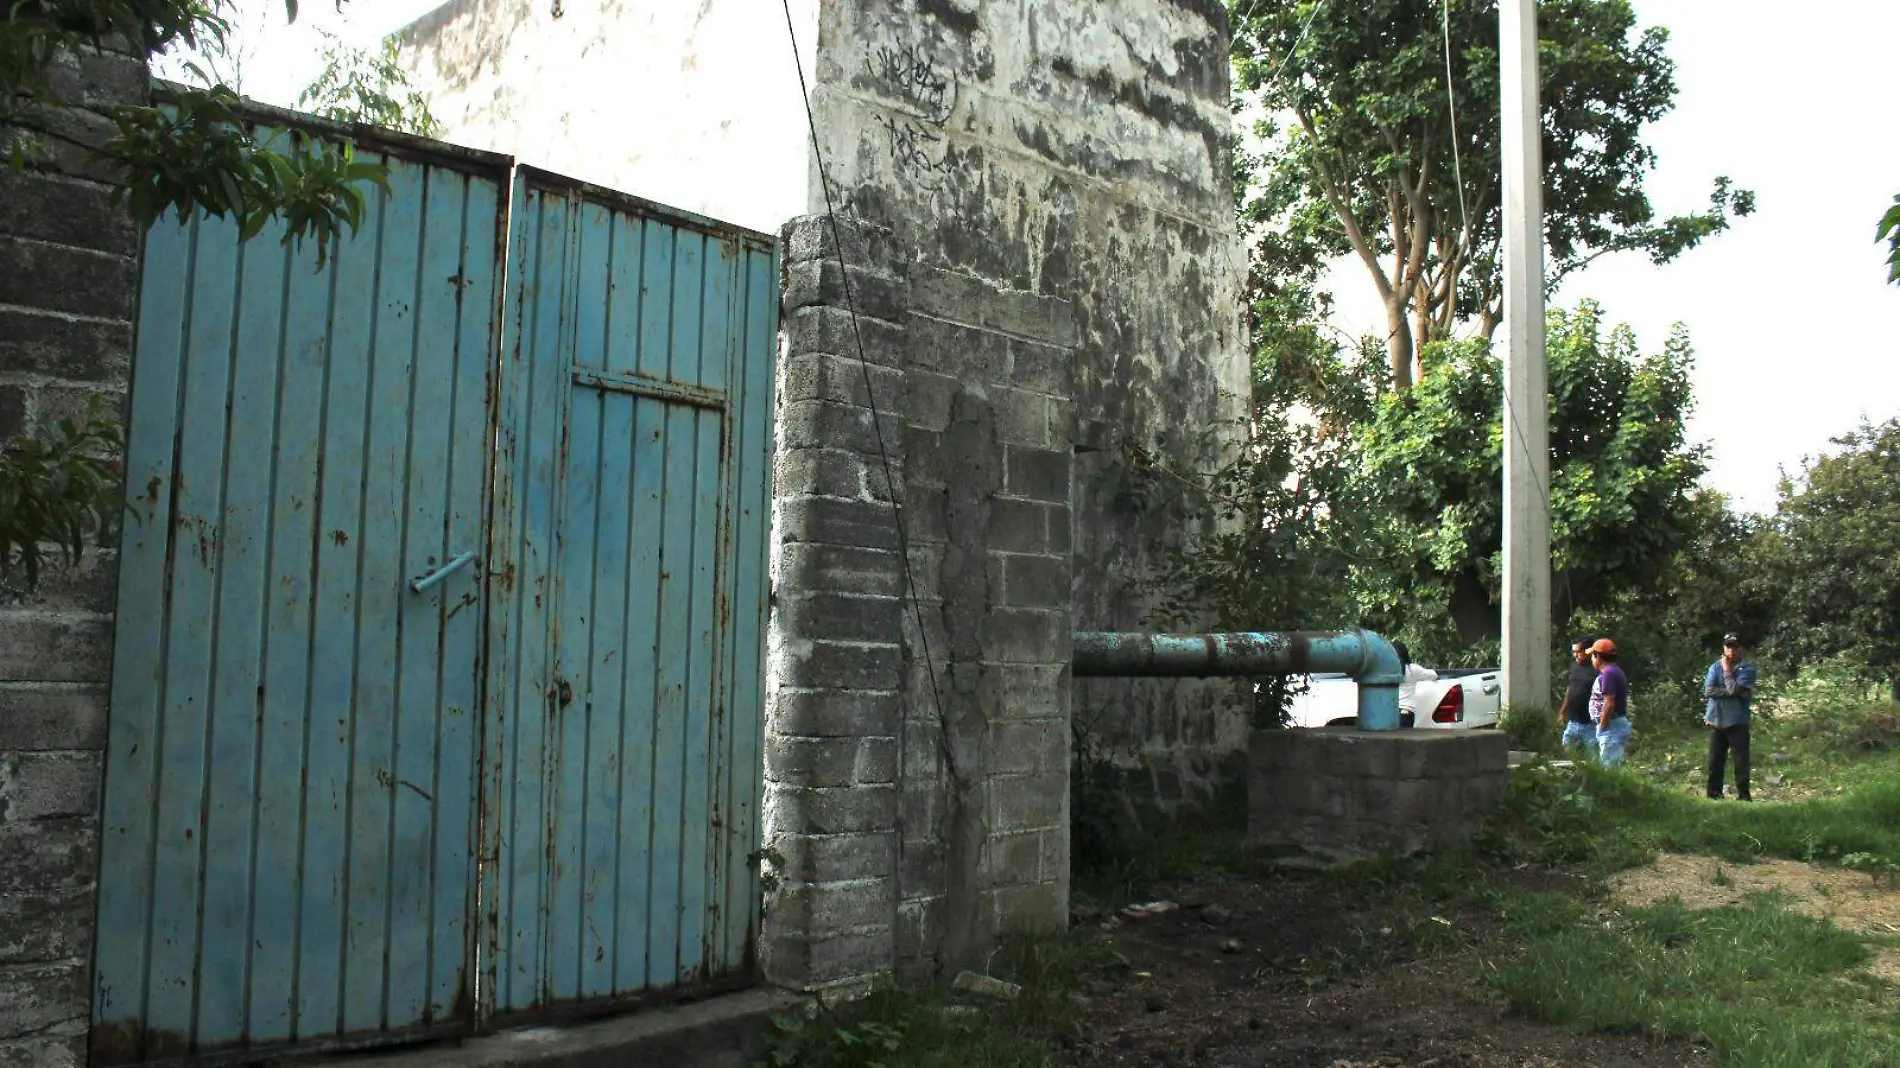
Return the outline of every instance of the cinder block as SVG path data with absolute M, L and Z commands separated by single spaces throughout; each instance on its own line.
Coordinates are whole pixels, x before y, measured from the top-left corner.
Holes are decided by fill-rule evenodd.
M 871 409 L 827 401 L 793 401 L 780 407 L 778 415 L 778 447 L 783 450 L 808 449 L 833 449 L 853 452 L 881 463 L 888 457 L 895 465 L 901 463 L 905 426 L 902 415 L 894 410 L 879 411 L 874 418 Z
M 903 786 L 898 801 L 898 818 L 906 849 L 915 841 L 942 841 L 945 831 L 947 805 L 936 783 L 907 783 Z
M 1073 455 L 1070 449 L 1036 449 L 1012 446 L 1005 449 L 1006 482 L 1005 489 L 1010 496 L 1062 504 L 1070 502 Z
M 802 596 L 789 593 L 780 596 L 777 607 L 780 619 L 787 632 L 809 638 L 856 642 L 886 642 L 901 623 L 903 603 L 896 597 L 820 592 Z
M 62 1037 L 31 1037 L 15 1039 L 0 1039 L 0 1068 L 81 1068 L 86 1064 L 85 1035 L 81 1033 Z
M 90 1003 L 86 995 L 86 967 L 80 960 L 55 963 L 12 965 L 0 965 L 0 1036 L 57 1035 L 84 1034 Z
M 77 566 L 67 566 L 63 560 L 42 572 L 37 586 L 29 591 L 18 581 L 0 586 L 0 605 L 53 612 L 75 612 L 109 616 L 116 610 L 118 553 L 114 547 L 90 547 Z
M 1021 290 L 993 291 L 980 300 L 980 314 L 985 325 L 1053 346 L 1073 347 L 1078 341 L 1072 306 L 1066 301 Z
M 1013 776 L 993 775 L 988 782 L 988 826 L 993 831 L 1040 829 L 1056 825 L 1062 818 L 1067 792 L 1067 768 L 1062 773 Z
M 933 961 L 942 938 L 942 896 L 932 896 L 905 900 L 899 905 L 897 925 L 896 950 L 900 964 Z
M 984 305 L 997 295 L 996 287 L 976 276 L 917 263 L 907 271 L 911 286 L 912 307 L 915 311 L 949 321 L 971 325 L 982 325 L 981 312 Z
M 829 835 L 887 831 L 894 828 L 897 809 L 896 789 L 888 786 L 860 786 L 830 789 L 809 788 L 768 782 L 765 797 L 765 809 L 768 821 L 778 835 Z
M 1052 771 L 1066 771 L 1067 727 L 1058 720 L 1027 722 L 991 722 L 988 727 L 988 748 L 986 768 L 991 774 L 1024 774 Z
M 946 884 L 946 855 L 942 843 L 930 839 L 907 837 L 903 844 L 899 872 L 902 897 L 908 898 L 938 894 L 944 891 Z
M 41 751 L 37 752 L 0 752 L 0 820 L 20 821 L 95 816 L 99 808 L 99 796 L 103 775 L 103 753 L 98 751 L 80 752 Z
M 890 970 L 894 962 L 892 927 L 884 926 L 813 937 L 798 933 L 765 939 L 760 961 L 767 980 L 775 985 L 795 989 L 809 989 L 822 985 L 871 976 Z
M 895 880 L 887 877 L 822 883 L 789 882 L 781 886 L 771 906 L 781 933 L 806 932 L 810 937 L 821 938 L 853 929 L 890 927 L 895 921 Z
M 1041 853 L 1040 832 L 991 835 L 986 847 L 986 867 L 987 885 L 994 887 L 1033 885 L 1040 883 L 1040 861 Z
M 982 656 L 985 661 L 1008 663 L 1056 663 L 1065 661 L 1072 641 L 1070 617 L 1066 611 L 1037 609 L 995 608 L 988 613 L 982 633 Z
M 54 96 L 68 104 L 104 112 L 124 104 L 142 103 L 149 99 L 151 80 L 146 63 L 130 55 L 82 45 L 78 52 L 59 52 L 47 69 L 48 79 Z
M 140 236 L 126 210 L 109 205 L 109 187 L 56 175 L 0 168 L 0 234 L 110 253 L 129 257 L 138 255 Z
M 783 309 L 793 311 L 810 306 L 831 306 L 855 310 L 859 316 L 895 322 L 900 320 L 908 307 L 909 299 L 905 280 L 892 274 L 851 264 L 848 271 L 841 269 L 835 257 L 787 261 L 784 270 Z
M 800 638 L 800 642 L 788 643 L 787 654 L 778 662 L 780 684 L 803 689 L 833 688 L 845 690 L 893 691 L 899 687 L 902 677 L 902 655 L 897 644 L 877 644 Z
M 113 626 L 111 618 L 93 614 L 32 612 L 0 609 L 0 683 L 26 681 L 67 682 L 103 682 L 110 679 Z
M 949 539 L 947 496 L 940 490 L 927 490 L 913 484 L 903 504 L 906 537 L 911 544 L 946 544 Z
M 1033 449 L 1049 449 L 1054 441 L 1050 434 L 1050 399 L 1042 394 L 1010 388 L 999 388 L 991 391 L 991 399 L 995 414 L 997 440 L 1006 445 L 1027 447 Z
M 28 146 L 34 169 L 108 184 L 116 184 L 122 179 L 118 163 L 92 151 L 118 134 L 117 124 L 105 116 L 79 107 L 54 107 L 44 109 L 55 135 L 38 134 L 17 127 L 0 131 L 0 154 L 9 156 L 15 143 Z M 178 225 L 175 221 L 161 220 L 159 225 Z
M 905 592 L 902 559 L 895 551 L 833 544 L 798 542 L 782 546 L 779 563 L 778 587 L 783 590 L 815 593 L 824 592 L 897 598 Z
M 1066 509 L 1050 504 L 1002 497 L 992 501 L 988 532 L 988 548 L 993 551 L 1042 555 L 1056 555 L 1066 551 L 1068 514 Z M 1058 545 L 1054 531 L 1059 513 L 1062 545 Z
M 12 371 L 43 374 L 70 381 L 91 381 L 123 384 L 128 381 L 132 336 L 131 323 L 78 320 L 32 310 L 0 308 L 0 367 Z
M 938 779 L 942 773 L 942 754 L 940 749 L 942 732 L 940 723 L 933 717 L 908 721 L 903 726 L 903 775 L 906 782 Z
M 793 496 L 779 502 L 779 536 L 786 543 L 815 543 L 862 548 L 894 550 L 897 546 L 896 512 L 889 503 L 827 497 Z M 914 512 L 908 506 L 905 510 L 907 516 Z
M 905 337 L 907 328 L 862 316 L 854 320 L 847 310 L 838 307 L 821 306 L 797 309 L 784 318 L 787 355 L 825 353 L 856 359 L 860 357 L 869 363 L 891 367 L 902 367 L 906 352 Z
M 88 959 L 91 952 L 95 902 L 92 888 L 88 886 L 0 893 L 0 965 L 42 962 L 65 959 Z
M 1067 720 L 1070 681 L 1067 662 L 1031 664 L 990 662 L 981 665 L 982 681 L 980 687 L 986 716 L 992 723 L 1011 721 Z
M 1020 554 L 992 554 L 991 565 L 996 574 L 991 587 L 1001 591 L 1000 603 L 1005 606 L 1044 608 L 1067 610 L 1072 603 L 1070 560 L 1067 556 L 1044 556 Z
M 830 737 L 808 738 L 775 736 L 765 748 L 766 780 L 787 785 L 823 788 L 856 785 L 861 746 L 868 740 L 854 737 Z
M 1068 922 L 1068 897 L 1066 883 L 1046 883 L 1038 885 L 1000 888 L 984 895 L 992 902 L 994 930 L 1000 934 L 1017 933 L 1050 933 L 1066 929 Z
M 965 386 L 961 380 L 953 376 L 924 370 L 912 370 L 908 378 L 905 414 L 914 429 L 941 433 L 951 425 L 956 399 Z
M 894 830 L 864 834 L 816 835 L 793 835 L 781 837 L 778 848 L 785 861 L 780 872 L 782 878 L 813 883 L 888 877 L 896 871 L 898 839 Z
M 73 687 L 60 685 L 43 687 L 28 683 L 0 686 L 0 750 L 99 750 L 105 747 L 107 734 L 107 694 L 103 684 Z
M 1064 398 L 1073 396 L 1074 349 L 1012 338 L 1009 344 L 1011 363 L 1009 382 L 1020 388 Z
M 874 363 L 859 362 L 855 356 L 824 353 L 798 353 L 788 357 L 782 365 L 781 404 L 809 400 L 824 401 L 862 408 L 876 407 L 880 412 L 900 412 L 906 409 L 908 390 L 907 377 L 903 371 Z
M 787 264 L 817 259 L 836 260 L 842 247 L 844 261 L 851 267 L 889 271 L 900 261 L 893 232 L 889 228 L 841 215 L 800 216 L 788 222 L 781 231 L 782 246 Z
M 0 303 L 106 319 L 129 320 L 135 308 L 139 278 L 139 263 L 130 257 L 0 236 Z
M 1040 846 L 1040 881 L 1046 883 L 1067 882 L 1071 868 L 1070 845 L 1070 823 L 1066 816 L 1056 827 L 1039 832 Z
M 908 347 L 908 365 L 912 368 L 938 372 L 969 382 L 991 382 L 1003 377 L 1008 361 L 1008 337 L 993 331 L 963 325 L 913 313 L 907 321 L 905 330 Z
M 889 736 L 896 730 L 900 720 L 901 696 L 894 690 L 881 692 L 787 687 L 777 689 L 768 712 L 768 729 L 773 738 L 790 736 L 831 737 Z

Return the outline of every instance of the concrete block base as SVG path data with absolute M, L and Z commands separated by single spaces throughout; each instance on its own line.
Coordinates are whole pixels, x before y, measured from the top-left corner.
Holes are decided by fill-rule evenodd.
M 1250 838 L 1292 864 L 1335 865 L 1386 855 L 1401 855 L 1468 844 L 1501 796 L 1507 772 L 1509 741 L 1500 731 L 1385 731 L 1287 729 L 1258 731 L 1251 736 L 1248 778 Z

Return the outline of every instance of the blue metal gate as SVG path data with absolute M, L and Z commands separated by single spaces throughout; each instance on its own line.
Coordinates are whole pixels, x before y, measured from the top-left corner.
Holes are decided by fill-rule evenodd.
M 757 882 L 747 858 L 757 836 L 770 397 L 777 311 L 774 245 L 767 239 L 520 169 L 506 160 L 400 141 L 378 146 L 392 185 L 319 271 L 311 249 L 286 249 L 268 232 L 245 244 L 226 222 L 161 223 L 148 235 L 127 446 L 127 495 L 103 829 L 92 1063 L 101 1065 L 207 1058 L 281 1046 L 338 1046 L 484 1028 L 497 1016 L 600 1003 L 751 975 Z
M 775 250 L 770 239 L 523 167 L 517 174 L 493 547 L 494 587 L 487 758 L 499 790 L 483 807 L 495 864 L 483 876 L 494 917 L 483 1010 L 501 1015 L 613 1002 L 667 988 L 747 975 L 758 918 L 756 876 L 750 865 L 761 771 L 761 670 L 772 360 L 777 321 Z

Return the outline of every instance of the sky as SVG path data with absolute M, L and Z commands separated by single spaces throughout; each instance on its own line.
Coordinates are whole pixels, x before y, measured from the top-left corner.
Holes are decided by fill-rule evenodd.
M 1900 191 L 1900 138 L 1892 137 L 1891 47 L 1900 37 L 1900 4 L 1890 0 L 1817 0 L 1792 8 L 1783 0 L 1633 0 L 1640 24 L 1668 27 L 1679 89 L 1675 110 L 1647 131 L 1660 162 L 1647 187 L 1660 215 L 1704 208 L 1713 178 L 1725 174 L 1757 194 L 1757 213 L 1669 265 L 1656 267 L 1636 253 L 1604 258 L 1566 281 L 1555 300 L 1567 305 L 1588 297 L 1603 304 L 1609 321 L 1631 323 L 1644 350 L 1659 349 L 1673 322 L 1685 323 L 1697 354 L 1691 438 L 1710 445 L 1710 484 L 1748 511 L 1772 511 L 1778 478 L 1867 418 L 1879 422 L 1900 415 L 1900 287 L 1885 284 L 1884 247 L 1874 242 L 1875 223 Z M 328 0 L 307 0 L 296 28 L 281 27 L 281 8 L 244 0 L 248 12 L 242 92 L 287 107 L 321 67 L 317 26 L 364 47 L 438 5 L 441 0 L 349 0 L 340 15 Z M 1382 333 L 1384 320 L 1361 268 L 1353 264 L 1335 281 L 1347 330 Z

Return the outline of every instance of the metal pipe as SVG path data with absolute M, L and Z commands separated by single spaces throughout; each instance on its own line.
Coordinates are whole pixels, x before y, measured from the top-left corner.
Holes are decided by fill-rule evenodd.
M 1341 671 L 1358 682 L 1358 717 L 1361 730 L 1399 729 L 1398 691 L 1404 668 L 1392 644 L 1372 632 L 1357 628 L 1338 632 L 1255 632 L 1185 635 L 1130 632 L 1074 632 L 1071 670 L 1076 677 L 1168 677 L 1255 676 Z

